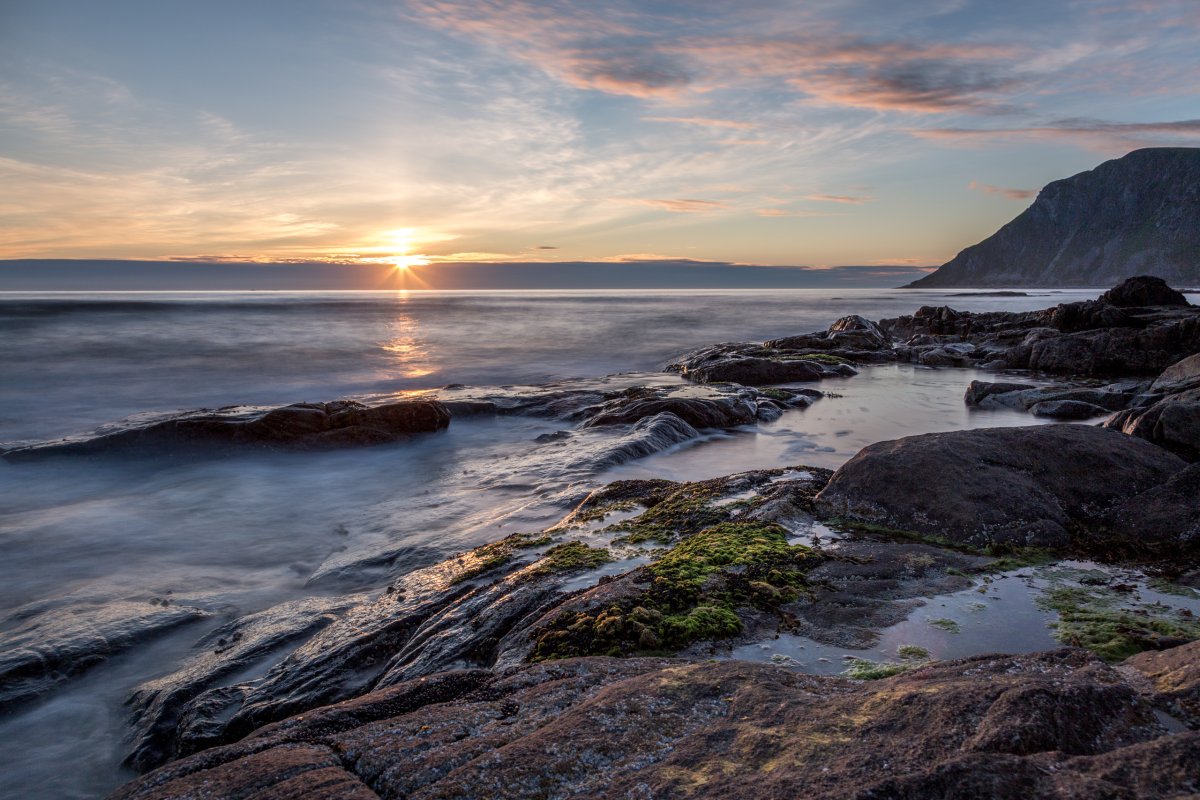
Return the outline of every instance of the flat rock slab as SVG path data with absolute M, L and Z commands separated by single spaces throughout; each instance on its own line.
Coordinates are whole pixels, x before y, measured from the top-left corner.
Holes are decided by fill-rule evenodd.
M 1001 544 L 1058 548 L 1082 547 L 1085 551 L 1092 543 L 1080 531 L 1100 521 L 1107 510 L 1167 481 L 1186 467 L 1186 463 L 1166 450 L 1111 430 L 1083 425 L 1053 425 L 1047 426 L 983 429 L 921 435 L 869 445 L 838 470 L 816 501 L 817 512 L 824 517 L 869 524 L 978 547 Z
M 1200 769 L 1200 731 L 1170 734 L 1128 678 L 1079 651 L 1067 650 L 1016 656 L 986 656 L 926 666 L 890 679 L 863 682 L 798 674 L 773 666 L 734 661 L 720 663 L 593 657 L 530 666 L 498 676 L 476 671 L 443 673 L 401 684 L 264 729 L 250 738 L 170 764 L 117 790 L 112 800 L 168 800 L 208 796 L 278 799 L 299 797 L 514 798 L 540 797 L 701 798 L 991 797 L 995 798 L 1174 797 L 1192 792 Z
M 272 409 L 236 407 L 224 410 L 189 412 L 147 422 L 129 422 L 89 435 L 13 448 L 2 454 L 5 459 L 15 461 L 55 455 L 72 455 L 127 451 L 174 452 L 214 446 L 229 446 L 274 449 L 325 449 L 379 444 L 400 440 L 413 434 L 433 432 L 448 427 L 451 416 L 449 409 L 435 400 L 412 400 L 373 406 L 350 401 L 296 404 Z

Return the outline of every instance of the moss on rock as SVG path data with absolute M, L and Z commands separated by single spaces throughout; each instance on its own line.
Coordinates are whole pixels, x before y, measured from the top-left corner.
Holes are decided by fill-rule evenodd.
M 532 659 L 541 660 L 588 655 L 628 655 L 673 653 L 698 641 L 736 636 L 743 628 L 735 609 L 753 607 L 768 611 L 797 598 L 806 585 L 805 573 L 825 557 L 804 546 L 787 544 L 788 531 L 775 523 L 726 522 L 701 530 L 662 555 L 658 560 L 639 571 L 646 588 L 637 596 L 593 610 L 562 612 L 537 637 Z

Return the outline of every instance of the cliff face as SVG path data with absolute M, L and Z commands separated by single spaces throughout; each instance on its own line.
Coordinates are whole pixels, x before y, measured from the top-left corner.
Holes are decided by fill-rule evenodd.
M 1152 148 L 1134 151 L 1121 158 L 1106 162 L 1094 169 L 1047 185 L 1028 209 L 984 241 L 967 248 L 935 272 L 915 282 L 906 288 L 1036 286 L 1108 286 L 1135 275 L 1158 276 L 1178 285 L 1200 283 L 1200 148 Z

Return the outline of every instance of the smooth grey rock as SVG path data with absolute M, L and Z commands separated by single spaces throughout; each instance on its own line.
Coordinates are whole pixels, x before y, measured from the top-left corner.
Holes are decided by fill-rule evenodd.
M 1075 400 L 1046 400 L 1034 404 L 1029 411 L 1035 416 L 1066 420 L 1086 419 L 1105 415 L 1109 413 L 1105 408 L 1093 404 Z
M 1028 427 L 981 429 L 921 435 L 870 445 L 841 467 L 816 499 L 816 510 L 824 518 L 862 522 L 980 547 L 1004 544 L 1087 549 L 1097 544 L 1081 531 L 1097 523 L 1110 508 L 1167 480 L 1186 466 L 1181 458 L 1141 440 L 1098 427 L 1065 424 Z

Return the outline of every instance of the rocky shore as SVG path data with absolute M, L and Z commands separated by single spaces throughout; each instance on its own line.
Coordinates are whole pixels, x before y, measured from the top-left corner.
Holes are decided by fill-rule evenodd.
M 1093 300 L 1033 312 L 973 314 L 931 306 L 897 319 L 843 318 L 826 330 L 758 343 L 724 343 L 686 354 L 665 368 L 687 382 L 579 389 L 448 387 L 430 396 L 202 412 L 126 423 L 64 441 L 20 443 L 2 455 L 11 461 L 102 454 L 196 459 L 244 447 L 290 450 L 371 445 L 430 435 L 468 415 L 537 416 L 563 424 L 552 438 L 566 467 L 588 471 L 657 452 L 711 431 L 757 425 L 823 398 L 822 386 L 886 362 L 996 370 L 997 381 L 972 383 L 963 402 L 1089 422 L 924 434 L 870 445 L 835 472 L 797 464 L 694 482 L 625 479 L 571 498 L 560 521 L 541 530 L 521 532 L 398 577 L 376 592 L 308 598 L 231 619 L 200 639 L 179 669 L 138 686 L 129 696 L 128 765 L 146 774 L 114 793 L 114 798 L 718 797 L 1178 797 L 1200 792 L 1200 648 L 1200 310 L 1158 279 L 1134 278 Z M 212 616 L 204 605 L 154 597 L 64 617 L 53 604 L 20 610 L 23 640 L 0 656 L 0 704 L 26 703 L 160 630 Z M 901 643 L 884 659 L 774 656 L 751 663 L 742 654 L 787 643 L 819 653 L 870 649 L 944 598 L 962 592 L 1001 628 L 1017 597 L 1049 624 L 1060 648 L 998 656 L 999 647 L 939 661 L 916 643 Z M 959 621 L 929 615 L 922 624 L 953 638 Z M 1053 385 L 1025 383 L 1034 370 Z

